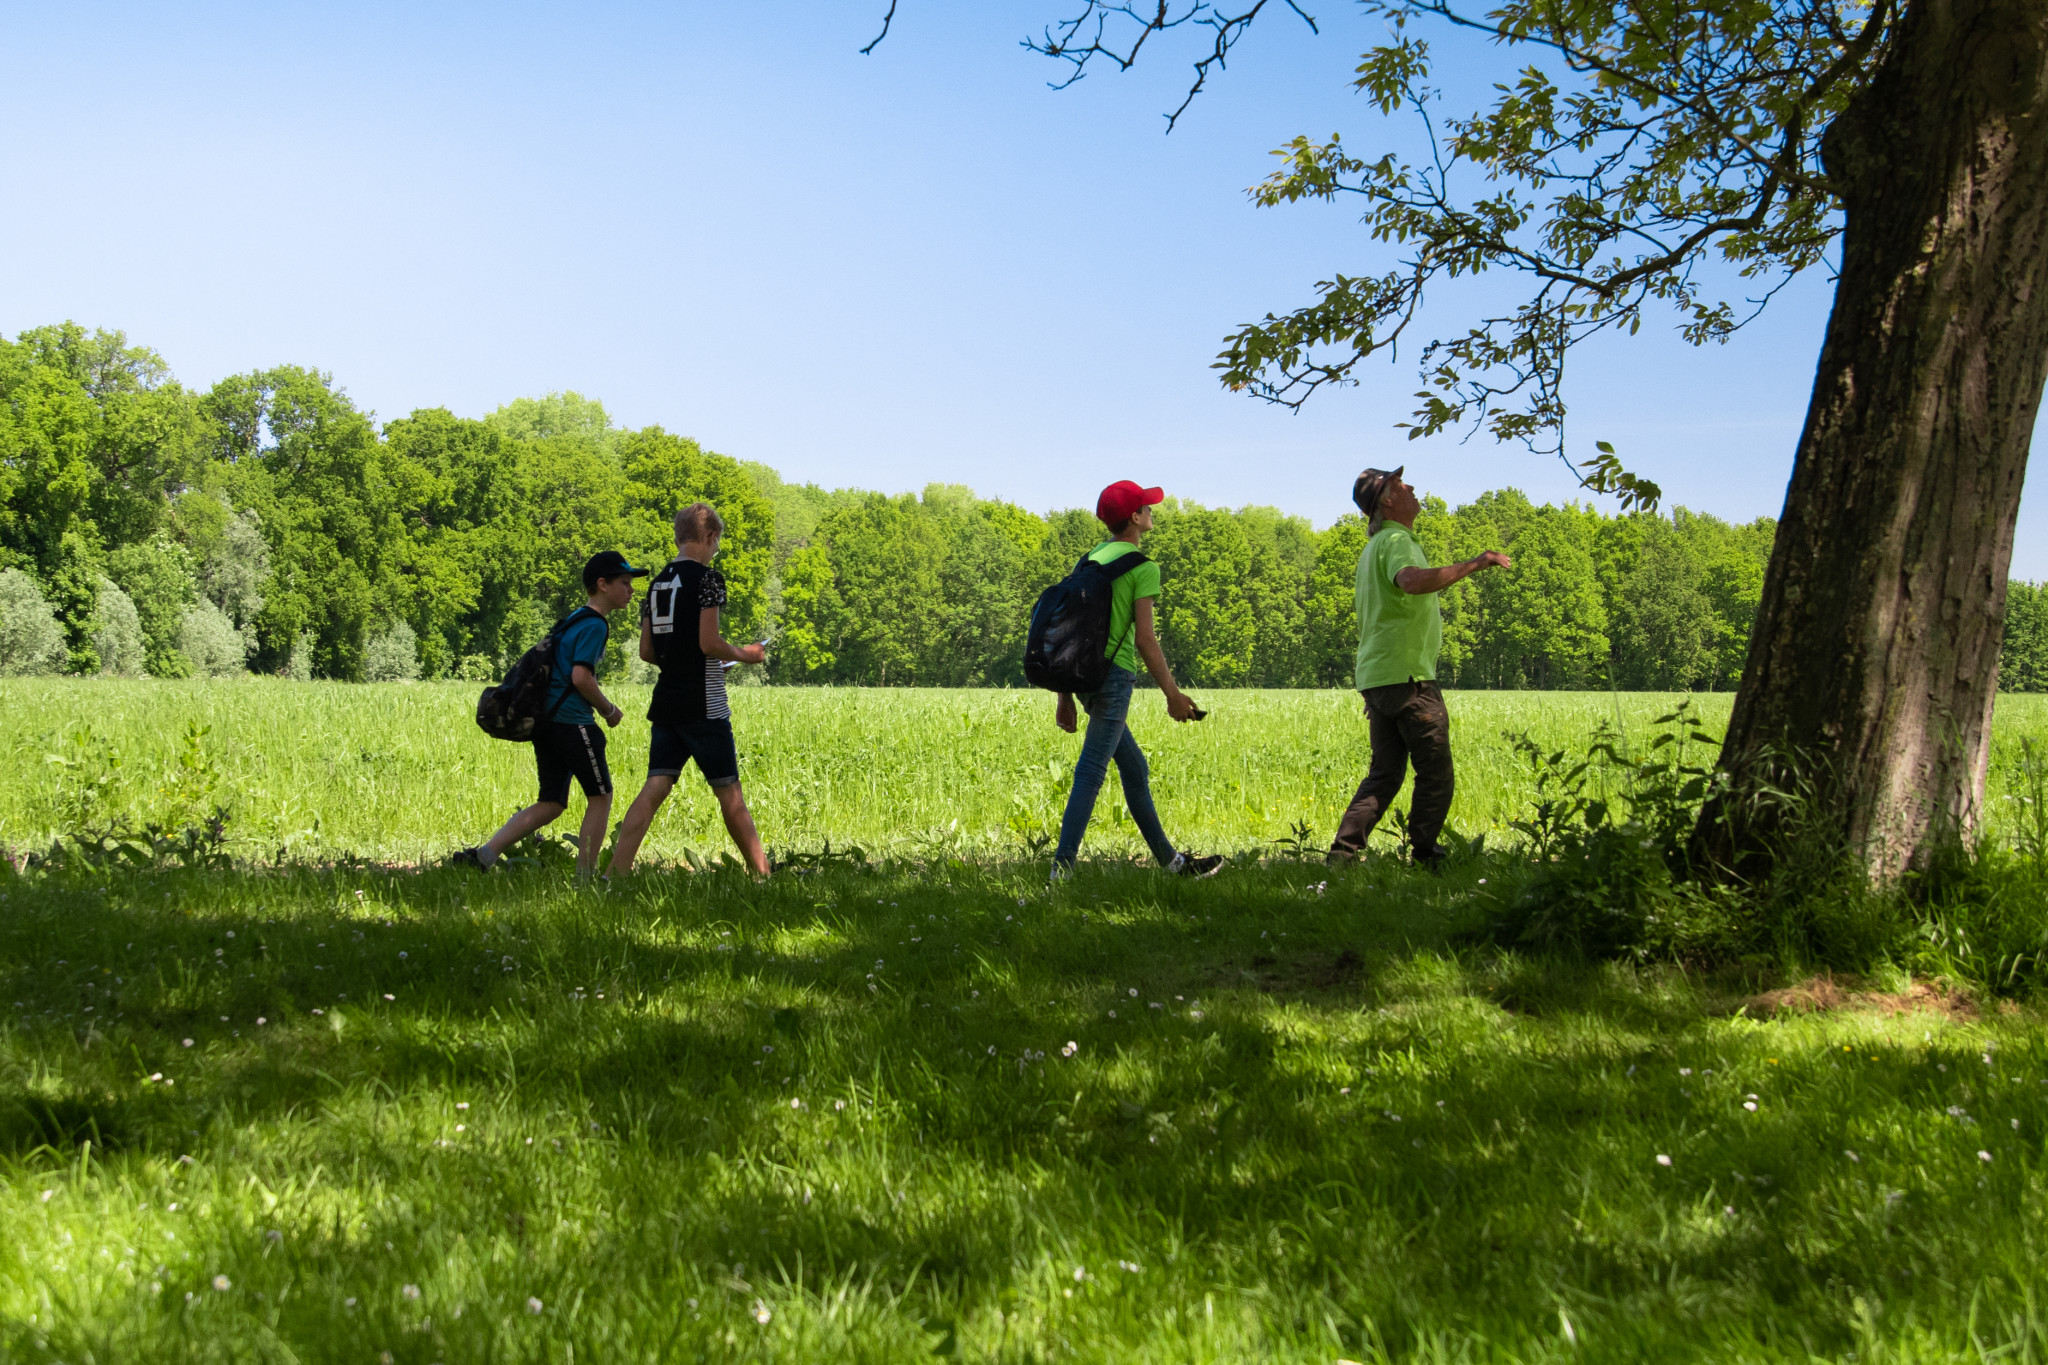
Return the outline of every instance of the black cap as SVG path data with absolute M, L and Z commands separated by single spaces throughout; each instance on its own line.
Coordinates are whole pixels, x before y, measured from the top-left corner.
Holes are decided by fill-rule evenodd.
M 1388 480 L 1400 477 L 1406 468 L 1404 464 L 1390 471 L 1368 468 L 1359 474 L 1354 482 L 1353 501 L 1368 519 L 1376 518 L 1378 504 Z
M 594 591 L 599 580 L 614 579 L 622 576 L 639 577 L 648 575 L 651 571 L 632 567 L 622 554 L 615 550 L 606 550 L 593 555 L 586 563 L 583 570 L 583 581 L 586 591 Z

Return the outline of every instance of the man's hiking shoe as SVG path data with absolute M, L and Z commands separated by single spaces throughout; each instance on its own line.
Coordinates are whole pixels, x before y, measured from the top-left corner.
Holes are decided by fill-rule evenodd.
M 490 866 L 483 861 L 480 847 L 468 847 L 456 851 L 447 859 L 450 866 L 469 867 L 481 872 L 490 870 Z
M 1418 847 L 1413 850 L 1413 859 L 1415 866 L 1435 874 L 1441 874 L 1449 851 L 1439 844 L 1426 849 Z
M 1225 863 L 1225 858 L 1219 855 L 1198 856 L 1183 851 L 1177 857 L 1172 869 L 1176 875 L 1194 878 L 1204 878 L 1215 875 Z

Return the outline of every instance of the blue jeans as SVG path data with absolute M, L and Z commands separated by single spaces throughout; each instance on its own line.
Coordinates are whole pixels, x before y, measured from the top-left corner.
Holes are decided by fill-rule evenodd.
M 1162 829 L 1150 791 L 1148 763 L 1126 724 L 1136 678 L 1134 672 L 1113 665 L 1101 690 L 1078 697 L 1089 717 L 1053 860 L 1056 866 L 1071 866 L 1076 858 L 1099 792 L 1112 759 L 1118 770 L 1128 810 L 1154 855 L 1162 865 L 1170 865 L 1177 853 Z

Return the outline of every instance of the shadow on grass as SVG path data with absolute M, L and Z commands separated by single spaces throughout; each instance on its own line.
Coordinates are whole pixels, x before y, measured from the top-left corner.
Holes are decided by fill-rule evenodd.
M 1287 1284 L 1398 1345 L 1454 1322 L 1552 1313 L 1559 1294 L 1611 1309 L 1690 1294 L 1702 1319 L 1844 1343 L 1855 1293 L 1906 1295 L 1997 1274 L 2031 1223 L 2000 1216 L 2029 1197 L 2031 1150 L 2009 1145 L 1981 1164 L 1974 1145 L 2040 1106 L 2034 1089 L 1969 1097 L 1971 1129 L 1944 1114 L 1971 1054 L 1874 1044 L 1846 1069 L 1821 1023 L 1729 1030 L 1691 979 L 1453 949 L 1474 914 L 1476 878 L 1440 880 L 1371 865 L 1338 877 L 1306 864 L 1242 868 L 1203 884 L 1107 866 L 1049 893 L 1033 868 L 938 862 L 754 882 L 732 875 L 661 875 L 601 896 L 549 876 L 306 870 L 144 876 L 97 885 L 13 884 L 0 930 L 5 1007 L 0 1145 L 31 1165 L 69 1159 L 81 1142 L 155 1163 L 191 1153 L 222 1163 L 250 1131 L 296 1128 L 295 1161 L 425 1177 L 463 1235 L 525 1247 L 558 1217 L 559 1163 L 603 1172 L 604 1236 L 583 1249 L 601 1276 L 676 1293 L 751 1265 L 783 1278 L 852 1273 L 948 1315 L 1016 1291 L 1020 1249 L 1127 1237 L 1133 1258 L 1176 1246 L 1232 1282 Z M 307 1231 L 298 1258 L 349 1283 L 394 1278 L 419 1234 L 417 1213 L 383 1212 Z

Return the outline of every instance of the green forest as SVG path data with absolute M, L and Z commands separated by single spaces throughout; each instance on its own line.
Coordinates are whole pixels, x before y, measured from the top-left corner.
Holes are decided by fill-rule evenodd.
M 934 686 L 1016 685 L 1030 604 L 1102 535 L 1082 507 L 1041 514 L 947 483 L 900 495 L 787 483 L 769 467 L 716 454 L 659 427 L 617 428 L 599 402 L 570 392 L 516 400 L 477 420 L 430 408 L 380 424 L 326 374 L 292 365 L 230 377 L 202 392 L 179 385 L 161 356 L 122 335 L 65 323 L 0 340 L 0 672 L 222 677 L 248 672 L 351 681 L 494 677 L 582 597 L 578 570 L 590 551 L 610 546 L 648 564 L 668 558 L 673 508 L 700 497 L 717 505 L 728 526 L 720 563 L 731 588 L 730 637 L 774 639 L 766 683 Z M 1738 525 L 1686 510 L 1613 516 L 1584 505 L 1542 506 L 1507 488 L 1455 508 L 1430 497 L 1415 530 L 1437 563 L 1498 547 L 1515 556 L 1514 570 L 1476 576 L 1446 591 L 1442 680 L 1460 688 L 1730 690 L 1737 684 L 1775 526 L 1768 518 Z M 1160 637 L 1176 673 L 1193 686 L 1347 686 L 1353 648 L 1352 579 L 1366 528 L 1348 511 L 1325 529 L 1268 507 L 1212 508 L 1170 497 L 1145 548 L 1161 565 Z M 2011 583 L 2000 685 L 2010 690 L 2048 691 L 2048 596 L 2041 585 Z M 1332 512 L 1347 508 L 1348 469 L 1332 471 Z M 613 668 L 629 669 L 625 620 L 615 622 Z M 1062 491 L 1073 503 L 1090 504 L 1092 487 Z

